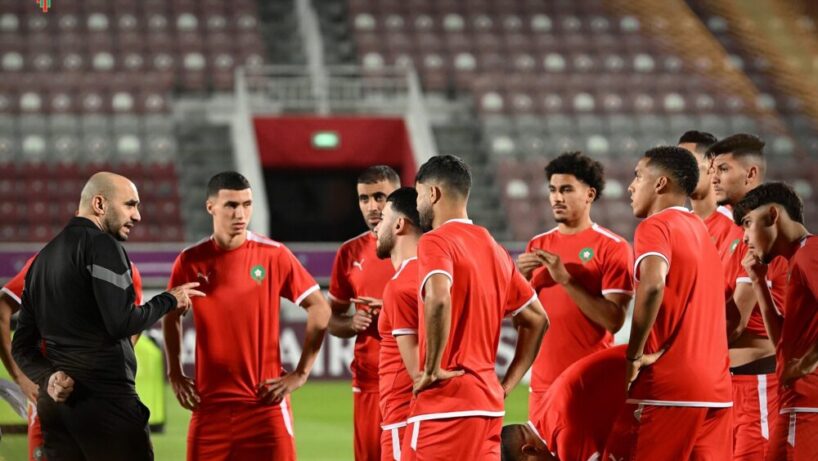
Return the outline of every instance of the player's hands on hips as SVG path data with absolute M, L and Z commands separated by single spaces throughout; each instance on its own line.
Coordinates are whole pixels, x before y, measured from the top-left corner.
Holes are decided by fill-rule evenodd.
M 741 262 L 752 282 L 757 283 L 766 279 L 768 267 L 767 265 L 762 263 L 759 257 L 749 250 Z
M 557 254 L 548 252 L 543 250 L 537 250 L 536 254 L 548 271 L 555 282 L 561 285 L 567 284 L 571 279 L 570 273 L 569 273 L 561 259 Z
M 364 305 L 369 311 L 372 316 L 377 316 L 380 312 L 383 306 L 383 300 L 372 297 L 364 296 L 359 296 L 361 297 L 352 298 L 351 302 L 358 304 Z
M 191 282 L 172 288 L 168 292 L 176 298 L 177 302 L 176 310 L 181 310 L 182 315 L 185 315 L 192 306 L 192 297 L 205 296 L 205 293 L 194 289 L 200 285 L 198 282 Z
M 257 391 L 259 397 L 262 403 L 270 405 L 278 405 L 288 395 L 305 384 L 307 378 L 307 374 L 293 373 L 287 373 L 278 378 L 268 379 L 259 384 Z
M 804 358 L 794 358 L 787 363 L 782 372 L 781 377 L 782 384 L 787 387 L 792 385 L 794 381 L 813 372 L 818 368 L 818 364 L 810 364 L 805 362 Z
M 169 373 L 168 377 L 176 397 L 182 407 L 189 410 L 195 410 L 200 402 L 200 398 L 197 392 L 194 380 L 182 373 Z
M 433 385 L 438 382 L 444 381 L 456 377 L 463 376 L 465 372 L 462 370 L 446 370 L 440 369 L 435 372 L 428 372 L 424 371 L 415 382 L 413 388 L 413 393 L 416 395 L 431 387 Z
M 544 264 L 544 262 L 540 256 L 535 252 L 523 253 L 519 255 L 516 262 L 518 269 L 527 280 L 531 279 L 533 271 Z
M 74 380 L 62 371 L 57 371 L 50 376 L 48 380 L 48 394 L 54 401 L 58 403 L 66 401 L 72 392 L 74 387 Z
M 354 331 L 358 333 L 367 329 L 371 324 L 373 320 L 373 314 L 368 311 L 364 309 L 358 309 L 352 317 L 352 322 L 351 326 Z
M 29 401 L 36 403 L 38 395 L 39 390 L 39 386 L 32 381 L 22 373 L 19 373 L 15 381 L 20 387 L 22 391 Z
M 650 354 L 644 354 L 636 360 L 631 360 L 626 358 L 626 390 L 629 390 L 632 384 L 637 378 L 642 368 L 647 367 L 652 365 L 664 354 L 665 350 L 661 350 Z

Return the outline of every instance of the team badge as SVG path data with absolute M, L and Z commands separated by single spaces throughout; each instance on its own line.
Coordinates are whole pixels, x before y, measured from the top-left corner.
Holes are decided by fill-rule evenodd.
M 267 273 L 262 265 L 256 265 L 251 268 L 250 273 L 251 278 L 258 283 L 261 283 Z
M 734 252 L 738 245 L 740 241 L 740 239 L 736 239 L 731 243 L 730 248 L 731 255 Z
M 594 252 L 592 248 L 588 247 L 581 249 L 579 253 L 579 258 L 581 259 L 583 263 L 586 263 L 590 261 L 594 256 Z

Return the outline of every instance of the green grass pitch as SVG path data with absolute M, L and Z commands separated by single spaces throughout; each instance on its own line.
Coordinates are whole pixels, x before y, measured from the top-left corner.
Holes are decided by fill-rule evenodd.
M 299 460 L 341 461 L 352 460 L 352 396 L 350 383 L 346 381 L 309 383 L 295 393 L 292 398 L 295 423 L 295 433 Z M 168 385 L 166 392 L 168 416 L 164 433 L 151 435 L 157 461 L 176 461 L 185 459 L 186 439 L 189 413 L 177 404 Z M 9 434 L 3 436 L 0 446 L 0 461 L 24 461 L 27 455 L 27 443 L 25 434 L 17 435 Z M 525 422 L 527 418 L 527 387 L 521 384 L 508 398 L 506 404 L 506 422 Z

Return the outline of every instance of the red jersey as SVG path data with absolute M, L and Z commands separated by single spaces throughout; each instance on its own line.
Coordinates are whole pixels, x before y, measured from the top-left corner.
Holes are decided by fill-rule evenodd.
M 620 412 L 625 404 L 624 394 L 612 384 L 624 381 L 626 346 L 622 345 L 590 354 L 569 367 L 555 380 L 543 398 L 543 417 L 538 421 L 529 422 L 546 445 L 560 460 L 582 460 L 599 459 L 604 450 L 606 441 Z
M 384 287 L 395 272 L 389 259 L 381 260 L 376 255 L 376 237 L 370 230 L 340 245 L 334 261 L 328 295 L 336 302 L 349 303 L 351 298 L 364 296 L 382 299 Z M 351 365 L 353 380 L 353 387 L 363 391 L 374 392 L 378 390 L 378 371 L 379 341 L 377 321 L 373 321 L 369 328 L 361 332 L 356 336 L 353 361 Z M 356 305 L 356 309 L 367 309 L 362 305 Z
M 410 414 L 409 422 L 433 419 L 474 416 L 499 417 L 504 416 L 504 394 L 495 370 L 495 361 L 503 317 L 516 314 L 537 298 L 529 284 L 517 270 L 508 252 L 494 240 L 486 229 L 475 225 L 468 219 L 454 219 L 421 236 L 418 249 L 421 301 L 425 283 L 432 275 L 441 274 L 451 279 L 451 322 L 449 336 L 442 355 L 441 369 L 463 369 L 466 374 L 435 385 L 416 396 Z M 419 308 L 419 359 L 422 368 L 426 353 L 426 337 L 423 308 Z
M 748 246 L 741 240 L 735 247 L 731 254 L 725 270 L 725 282 L 728 299 L 732 297 L 738 284 L 748 284 L 752 283 L 745 269 L 741 263 L 749 250 Z M 766 279 L 772 295 L 776 310 L 780 311 L 785 302 L 787 285 L 787 275 L 788 265 L 786 259 L 782 257 L 775 257 L 769 265 Z M 759 306 L 756 304 L 752 310 L 745 330 L 750 333 L 763 338 L 768 337 Z
M 20 304 L 26 276 L 27 272 L 36 256 L 36 254 L 27 260 L 22 269 L 0 289 L 3 292 L 7 294 Z M 132 281 L 135 293 L 135 305 L 142 305 L 142 283 L 141 276 L 135 264 L 131 263 L 131 269 Z
M 543 392 L 569 366 L 586 355 L 613 346 L 613 336 L 608 330 L 589 319 L 572 299 L 564 288 L 554 283 L 546 267 L 539 267 L 532 274 L 531 283 L 550 319 L 558 327 L 551 330 L 543 338 L 541 348 L 532 368 L 531 387 L 534 392 Z M 526 247 L 526 252 L 541 249 L 559 255 L 571 276 L 590 293 L 604 295 L 612 293 L 633 294 L 633 255 L 631 247 L 625 239 L 595 224 L 590 228 L 573 235 L 561 234 L 557 228 L 533 238 Z
M 789 278 L 781 337 L 777 347 L 777 363 L 779 378 L 785 365 L 792 360 L 803 357 L 818 341 L 818 237 L 810 235 L 802 241 L 801 248 L 789 259 Z M 818 370 L 795 381 L 789 387 L 781 386 L 780 408 L 782 412 L 796 412 L 801 411 L 818 412 Z
M 710 236 L 719 253 L 722 262 L 725 267 L 737 245 L 743 238 L 743 230 L 734 223 L 731 209 L 724 206 L 718 206 L 715 212 L 711 213 L 704 221 Z
M 413 382 L 403 362 L 396 340 L 397 335 L 418 335 L 418 280 L 417 257 L 412 257 L 403 262 L 393 277 L 386 285 L 383 295 L 383 305 L 378 322 L 378 329 L 381 339 L 379 365 L 379 397 L 383 427 L 399 423 L 405 423 L 409 414 L 409 407 L 412 397 Z
M 701 219 L 683 207 L 671 207 L 646 218 L 636 229 L 634 244 L 636 260 L 635 277 L 639 279 L 639 265 L 646 256 L 658 256 L 665 260 L 669 267 L 663 296 L 657 316 L 648 338 L 644 353 L 649 354 L 665 348 L 665 353 L 654 365 L 644 368 L 631 388 L 629 403 L 675 406 L 720 407 L 731 407 L 731 385 L 727 347 L 725 310 L 723 294 L 723 273 L 718 254 Z
M 234 250 L 222 250 L 211 237 L 182 251 L 174 263 L 168 287 L 174 287 L 187 282 L 200 282 L 199 289 L 207 295 L 194 300 L 193 310 L 196 333 L 196 384 L 202 403 L 257 403 L 256 388 L 262 381 L 280 376 L 282 372 L 279 349 L 280 298 L 284 297 L 298 304 L 320 288 L 288 248 L 279 243 L 248 231 L 246 241 Z

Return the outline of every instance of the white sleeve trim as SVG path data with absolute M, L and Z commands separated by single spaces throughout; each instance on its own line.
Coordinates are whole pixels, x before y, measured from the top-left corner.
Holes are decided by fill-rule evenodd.
M 736 280 L 736 284 L 752 284 L 752 281 L 750 277 L 738 277 Z M 772 288 L 772 282 L 769 280 L 765 280 L 766 282 L 767 287 Z
M 520 307 L 511 312 L 510 316 L 513 317 L 517 315 L 530 305 L 530 304 L 538 299 L 536 293 L 529 299 Z
M 622 294 L 633 295 L 633 290 L 619 289 L 603 289 L 600 293 L 604 296 L 610 294 Z
M 417 335 L 418 333 L 417 329 L 405 328 L 400 328 L 402 329 L 398 329 L 392 330 L 391 335 L 397 337 L 397 336 L 412 335 Z
M 20 297 L 19 297 L 9 289 L 6 287 L 2 287 L 1 289 L 0 287 L 0 292 L 6 293 L 9 296 L 13 299 L 19 304 L 22 304 Z
M 345 303 L 350 304 L 352 300 L 348 299 L 344 300 L 339 298 L 328 291 L 328 297 L 333 301 L 340 303 Z
M 318 284 L 315 285 L 309 288 L 304 292 L 294 301 L 296 305 L 301 305 L 301 302 L 303 302 L 305 298 L 314 292 L 318 291 L 320 288 Z
M 728 408 L 733 406 L 733 402 L 719 402 L 697 401 L 670 401 L 646 399 L 627 399 L 625 403 L 632 404 L 637 404 L 653 406 L 684 407 L 720 408 Z
M 449 273 L 443 270 L 432 270 L 424 277 L 419 287 L 419 294 L 421 299 L 423 299 L 423 296 L 425 285 L 429 278 L 434 275 L 437 274 L 445 275 L 448 279 L 449 278 L 453 286 L 453 276 Z
M 527 420 L 527 425 L 529 428 L 546 446 L 548 449 L 548 445 L 546 441 L 537 429 L 534 423 L 533 423 L 529 420 L 528 422 Z
M 636 261 L 634 265 L 634 277 L 636 281 L 639 281 L 638 275 L 638 270 L 639 266 L 643 259 L 649 256 L 656 256 L 660 257 L 665 260 L 669 267 L 670 267 L 669 259 L 663 254 L 658 252 L 648 252 L 639 256 Z

